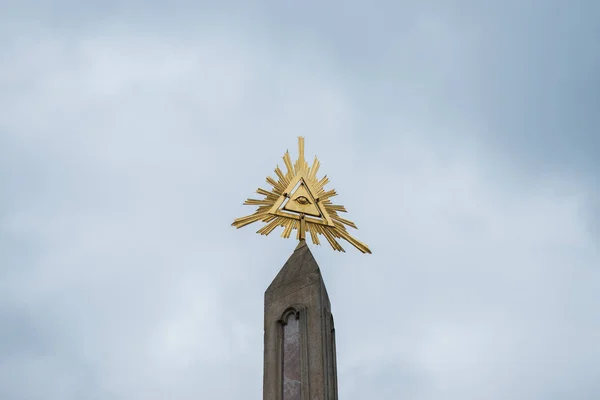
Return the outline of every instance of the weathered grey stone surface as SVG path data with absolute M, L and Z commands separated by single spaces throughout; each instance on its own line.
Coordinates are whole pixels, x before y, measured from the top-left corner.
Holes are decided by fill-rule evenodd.
M 283 358 L 284 354 L 284 326 L 288 318 L 297 318 L 300 335 L 300 383 L 302 400 L 337 400 L 337 379 L 334 326 L 329 298 L 318 266 L 305 241 L 301 241 L 293 253 L 265 292 L 264 347 L 264 367 L 263 400 L 296 400 L 296 394 L 288 399 L 283 390 L 284 384 Z

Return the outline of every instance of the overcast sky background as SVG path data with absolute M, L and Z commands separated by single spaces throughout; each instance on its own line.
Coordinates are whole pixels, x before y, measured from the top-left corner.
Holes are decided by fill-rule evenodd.
M 298 135 L 306 136 L 306 157 L 318 156 L 349 217 L 360 227 L 355 236 L 369 245 L 374 254 L 364 256 L 347 244 L 345 255 L 312 245 L 330 293 L 337 330 L 340 400 L 384 399 L 589 400 L 600 398 L 600 59 L 600 3 L 594 0 L 420 1 L 241 2 L 41 1 L 2 1 L 0 8 L 0 400 L 67 400 L 262 399 L 263 292 L 296 246 L 295 241 L 256 235 L 257 224 L 238 231 L 229 224 L 254 209 L 241 205 L 273 171 L 287 148 L 296 157 Z

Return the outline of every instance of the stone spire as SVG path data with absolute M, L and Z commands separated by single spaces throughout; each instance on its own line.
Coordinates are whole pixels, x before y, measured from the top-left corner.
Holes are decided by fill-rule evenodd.
M 318 266 L 305 241 L 301 240 L 295 250 L 265 292 L 264 343 L 264 367 L 263 400 L 337 400 L 337 379 L 334 325 L 329 298 Z

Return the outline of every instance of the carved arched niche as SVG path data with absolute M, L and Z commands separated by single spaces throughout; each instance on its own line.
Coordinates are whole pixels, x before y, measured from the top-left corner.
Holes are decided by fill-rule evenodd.
M 308 400 L 309 396 L 308 384 L 309 380 L 308 373 L 308 357 L 307 334 L 306 311 L 304 308 L 293 306 L 284 311 L 279 321 L 281 327 L 280 331 L 281 357 L 279 357 L 281 364 L 281 400 Z

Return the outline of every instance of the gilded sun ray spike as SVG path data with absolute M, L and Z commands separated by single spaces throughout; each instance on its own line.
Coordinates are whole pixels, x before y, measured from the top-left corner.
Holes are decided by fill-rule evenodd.
M 266 197 L 260 200 L 249 199 L 243 204 L 260 206 L 254 214 L 237 219 L 231 224 L 238 229 L 249 224 L 260 221 L 268 223 L 256 232 L 266 236 L 279 226 L 284 228 L 282 237 L 289 238 L 293 230 L 297 230 L 296 239 L 304 241 L 308 230 L 314 244 L 320 245 L 319 235 L 324 236 L 334 250 L 345 251 L 335 238 L 342 238 L 362 252 L 372 254 L 367 245 L 352 237 L 346 230 L 346 225 L 356 229 L 356 225 L 352 222 L 339 216 L 338 212 L 347 212 L 343 206 L 332 204 L 330 198 L 338 195 L 334 189 L 326 191 L 324 187 L 329 181 L 326 175 L 320 181 L 316 175 L 321 163 L 315 158 L 311 167 L 304 157 L 304 137 L 298 137 L 298 158 L 293 164 L 287 150 L 283 158 L 286 170 L 285 174 L 278 166 L 275 170 L 277 178 L 267 177 L 266 181 L 272 186 L 271 190 L 258 189 L 257 193 Z

